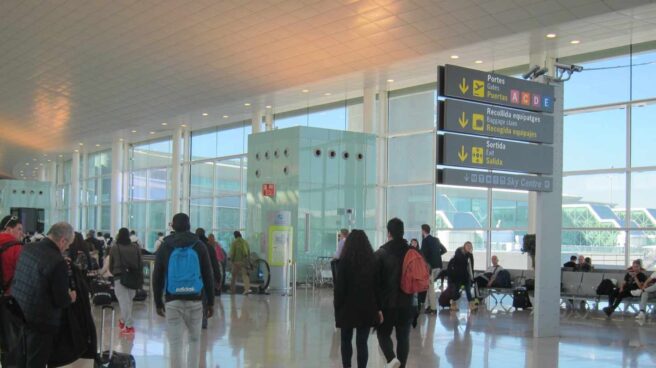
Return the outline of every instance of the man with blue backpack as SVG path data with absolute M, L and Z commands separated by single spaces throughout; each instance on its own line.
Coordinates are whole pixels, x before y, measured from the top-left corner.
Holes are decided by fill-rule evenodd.
M 155 267 L 153 271 L 153 289 L 157 314 L 166 318 L 170 352 L 170 367 L 183 367 L 183 337 L 185 329 L 188 330 L 188 341 L 189 349 L 187 353 L 186 366 L 190 368 L 199 367 L 200 351 L 200 339 L 203 316 L 203 295 L 207 300 L 207 317 L 211 318 L 213 314 L 214 296 L 213 272 L 207 248 L 196 235 L 190 232 L 190 224 L 189 215 L 182 213 L 178 213 L 173 217 L 171 226 L 175 232 L 165 238 L 156 256 Z

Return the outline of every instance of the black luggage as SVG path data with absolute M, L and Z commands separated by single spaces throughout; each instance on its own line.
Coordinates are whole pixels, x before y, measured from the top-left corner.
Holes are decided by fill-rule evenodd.
M 93 280 L 91 284 L 92 296 L 92 301 L 94 305 L 99 306 L 103 306 L 110 305 L 116 298 L 114 292 L 112 283 L 99 277 Z
M 513 290 L 513 307 L 516 309 L 526 309 L 532 306 L 527 289 L 523 287 L 520 287 Z
M 110 349 L 114 347 L 115 309 L 111 306 L 103 306 L 102 311 L 100 335 L 100 352 L 94 362 L 94 368 L 136 368 L 136 363 L 134 357 L 130 354 L 116 352 Z M 110 340 L 109 350 L 103 352 L 104 335 L 105 337 L 104 329 L 106 321 L 106 310 L 111 310 L 111 327 L 109 332 Z
M 133 299 L 133 301 L 141 302 L 146 300 L 148 295 L 146 291 L 142 289 L 138 289 L 137 291 L 136 289 L 136 293 Z

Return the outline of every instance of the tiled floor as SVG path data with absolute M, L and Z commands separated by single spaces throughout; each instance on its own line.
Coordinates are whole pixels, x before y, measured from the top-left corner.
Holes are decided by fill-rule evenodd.
M 562 311 L 560 339 L 532 339 L 532 318 L 529 312 L 506 312 L 501 308 L 485 309 L 471 314 L 463 310 L 459 312 L 442 311 L 436 316 L 421 316 L 418 327 L 411 332 L 411 351 L 408 367 L 610 367 L 656 367 L 656 323 L 650 320 L 641 326 L 633 318 L 633 313 L 616 313 L 612 320 L 607 320 L 601 312 L 586 314 L 579 311 Z M 217 299 L 216 315 L 210 322 L 209 329 L 203 333 L 202 348 L 205 359 L 203 367 L 227 367 L 340 367 L 339 333 L 334 327 L 331 289 L 316 291 L 300 289 L 295 299 L 276 295 L 264 296 L 254 295 L 246 297 L 225 295 Z M 124 352 L 131 352 L 136 358 L 138 367 L 164 367 L 168 359 L 164 319 L 155 315 L 150 303 L 139 303 L 135 308 L 137 334 L 133 340 L 116 339 L 114 348 Z M 383 360 L 379 352 L 375 335 L 371 335 L 369 342 L 369 367 L 384 367 Z M 79 362 L 75 367 L 91 366 L 88 362 Z

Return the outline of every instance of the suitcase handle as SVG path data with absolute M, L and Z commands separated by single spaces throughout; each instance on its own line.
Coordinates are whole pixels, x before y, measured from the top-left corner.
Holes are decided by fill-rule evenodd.
M 109 354 L 108 358 L 110 362 L 113 355 L 114 336 L 115 320 L 115 310 L 113 306 L 109 305 L 107 306 L 102 306 L 101 317 L 101 324 L 100 335 L 99 344 L 100 342 L 99 353 L 101 359 L 102 359 L 104 340 L 104 332 L 106 316 L 106 310 L 111 310 L 111 315 L 112 315 L 111 319 L 110 336 L 110 345 L 108 349 Z

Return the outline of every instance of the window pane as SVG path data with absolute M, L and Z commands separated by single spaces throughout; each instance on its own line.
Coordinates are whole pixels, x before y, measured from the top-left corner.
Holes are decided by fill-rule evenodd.
M 345 107 L 338 107 L 340 108 L 329 109 L 327 110 L 313 111 L 310 108 L 309 122 L 309 126 L 312 127 L 339 130 L 346 130 L 346 111 Z
M 421 92 L 398 96 L 389 97 L 389 133 L 392 134 L 433 129 L 435 127 L 436 111 L 436 90 Z
M 96 221 L 96 210 L 97 210 L 95 206 L 91 206 L 86 208 L 87 212 L 86 224 L 85 228 L 88 229 L 95 229 L 97 224 Z
M 142 229 L 146 229 L 146 203 L 140 202 L 134 203 L 134 202 L 129 205 L 129 214 L 130 218 L 129 225 L 130 228 L 135 230 Z
M 282 129 L 297 126 L 308 126 L 308 114 L 298 114 L 300 115 L 288 116 L 283 118 L 279 118 L 274 120 L 274 124 L 277 129 Z
M 215 178 L 216 192 L 220 195 L 241 193 L 242 190 L 241 185 L 241 179 L 240 175 L 241 169 L 241 160 L 238 158 L 227 160 L 217 161 L 215 165 Z
M 388 179 L 390 184 L 412 183 L 423 182 L 433 182 L 435 174 L 435 161 L 433 155 L 436 136 L 430 132 L 429 134 L 423 134 L 399 137 L 392 138 L 388 140 Z
M 228 230 L 236 230 L 240 228 L 240 212 L 239 208 L 217 207 L 216 210 L 217 221 L 217 225 L 219 229 Z
M 437 229 L 479 229 L 487 227 L 488 212 L 487 189 L 443 186 L 437 186 L 436 198 L 437 218 Z
M 624 254 L 625 244 L 624 232 L 616 230 L 568 230 L 562 232 L 562 248 L 561 263 L 563 264 L 568 261 L 571 255 L 583 255 L 592 259 L 592 265 L 597 267 L 601 265 L 616 266 L 624 266 L 625 262 Z
M 205 197 L 212 196 L 213 192 L 214 174 L 214 163 L 212 162 L 195 164 L 191 165 L 191 178 L 190 182 L 191 188 L 190 197 Z
M 218 131 L 217 150 L 217 157 L 228 156 L 246 153 L 247 136 L 250 132 L 252 126 L 248 125 L 248 127 L 244 126 Z
M 519 228 L 528 226 L 528 192 L 509 191 L 499 190 L 493 190 L 492 195 L 492 227 L 497 229 L 502 228 Z
M 132 183 L 131 190 L 132 188 L 131 200 L 146 200 L 147 176 L 147 171 L 133 171 L 132 174 Z
M 491 231 L 491 253 L 488 258 L 490 258 L 495 254 L 499 259 L 499 264 L 503 267 L 509 269 L 520 269 L 524 270 L 532 268 L 532 262 L 529 256 L 526 254 L 521 253 L 523 237 L 528 231 L 515 231 L 510 230 L 506 231 Z M 482 270 L 483 265 L 475 267 Z
M 162 201 L 160 202 L 149 202 L 149 219 L 148 228 L 150 229 L 165 228 L 168 223 L 167 218 L 167 202 Z
M 656 51 L 651 51 L 647 52 L 634 54 L 632 60 L 632 78 L 633 76 L 632 85 L 632 97 L 634 100 L 651 98 L 656 97 L 656 91 L 653 87 L 653 79 L 656 74 L 656 63 L 653 62 L 656 60 Z
M 597 174 L 595 175 L 586 175 L 568 176 L 563 178 L 563 228 L 593 227 L 608 228 L 624 227 L 624 222 L 620 216 L 622 211 L 625 207 L 626 183 L 624 174 Z
M 629 67 L 614 68 L 599 70 L 591 70 L 594 68 L 604 68 L 622 66 L 626 66 L 630 64 L 628 55 L 580 64 L 585 68 L 583 72 L 574 74 L 571 79 L 564 86 L 564 104 L 566 109 L 576 107 L 588 106 L 604 104 L 615 102 L 629 101 L 630 71 Z M 627 47 L 627 54 L 629 51 Z
M 622 109 L 612 109 L 565 116 L 564 133 L 564 171 L 597 169 L 614 168 L 622 168 L 626 166 L 626 111 Z
M 422 185 L 418 186 L 390 187 L 388 190 L 387 200 L 388 218 L 399 217 L 404 223 L 404 227 L 406 232 L 405 237 L 407 238 L 418 237 L 421 225 L 425 223 L 431 225 L 434 221 L 433 209 L 431 205 L 433 194 L 433 185 Z
M 643 260 L 643 267 L 651 272 L 656 266 L 656 231 L 630 231 L 630 238 L 631 236 L 630 260 L 636 259 L 638 258 Z
M 358 103 L 354 104 L 348 106 L 347 111 L 348 111 L 347 116 L 347 122 L 348 130 L 355 131 L 362 131 L 363 119 L 364 119 L 363 114 L 363 103 Z
M 95 180 L 87 180 L 86 183 L 86 194 L 85 203 L 88 204 L 98 204 L 97 187 L 96 189 L 97 181 L 97 180 L 93 179 Z
M 656 196 L 653 191 L 656 187 L 656 171 L 648 172 L 636 172 L 631 174 L 631 218 L 633 227 L 650 228 L 656 228 Z
M 191 160 L 200 160 L 204 159 L 213 158 L 217 156 L 217 132 L 218 131 L 214 130 L 197 133 L 192 131 L 191 144 Z
M 200 200 L 192 200 L 190 206 L 190 218 L 192 222 L 192 226 L 194 229 L 199 227 L 204 228 L 207 232 L 207 230 L 212 228 L 212 199 L 202 199 Z
M 111 210 L 110 206 L 102 206 L 101 209 L 100 230 L 104 231 L 109 231 L 111 226 Z
M 111 181 L 112 181 L 111 177 L 103 177 L 101 180 L 101 188 L 100 192 L 101 196 L 101 203 L 104 204 L 109 204 L 111 199 Z
M 656 104 L 646 105 L 645 104 L 636 105 L 632 108 L 631 125 L 632 132 L 631 135 L 631 156 L 632 166 L 656 166 L 656 146 L 654 143 L 654 137 L 656 137 Z
M 153 200 L 163 200 L 167 199 L 168 188 L 167 185 L 169 181 L 169 169 L 154 169 L 149 172 L 150 175 L 148 183 L 149 197 L 148 199 Z

